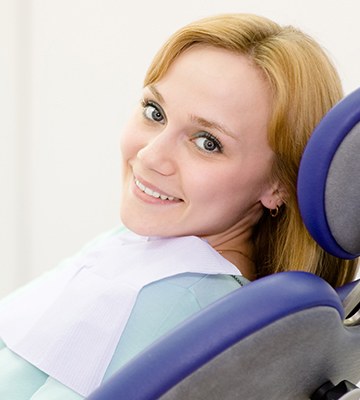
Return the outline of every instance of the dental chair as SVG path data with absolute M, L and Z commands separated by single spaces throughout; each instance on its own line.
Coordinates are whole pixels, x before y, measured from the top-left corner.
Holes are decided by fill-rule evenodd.
M 260 279 L 228 295 L 192 317 L 137 356 L 92 394 L 87 400 L 232 400 L 236 399 L 253 400 L 360 400 L 360 390 L 354 384 L 360 381 L 360 283 L 353 282 L 335 290 L 319 277 L 303 272 L 284 272 Z M 303 155 L 298 180 L 299 205 L 304 222 L 312 236 L 325 250 L 338 257 L 350 259 L 360 256 L 360 88 L 337 104 L 324 118 L 314 132 Z

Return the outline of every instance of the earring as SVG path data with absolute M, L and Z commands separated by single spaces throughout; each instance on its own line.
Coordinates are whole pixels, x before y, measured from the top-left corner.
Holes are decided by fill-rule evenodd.
M 271 216 L 272 217 L 274 218 L 278 216 L 279 210 L 279 206 L 277 205 L 275 209 L 270 209 L 269 212 Z

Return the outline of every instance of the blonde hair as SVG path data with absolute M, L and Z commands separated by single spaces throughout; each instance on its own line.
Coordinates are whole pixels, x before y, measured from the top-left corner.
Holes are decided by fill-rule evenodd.
M 197 44 L 210 45 L 246 55 L 262 72 L 270 84 L 272 91 L 272 115 L 269 122 L 268 141 L 275 154 L 275 159 L 272 170 L 273 179 L 281 183 L 286 193 L 283 199 L 285 205 L 281 208 L 278 216 L 274 219 L 266 211 L 257 226 L 254 238 L 257 257 L 256 261 L 258 277 L 286 270 L 303 270 L 319 275 L 335 287 L 353 279 L 356 269 L 355 261 L 348 261 L 335 258 L 321 249 L 309 235 L 301 219 L 297 203 L 296 184 L 300 159 L 307 141 L 316 125 L 324 115 L 343 95 L 340 80 L 336 71 L 323 50 L 312 38 L 291 26 L 282 27 L 268 19 L 250 14 L 231 14 L 211 17 L 189 24 L 171 36 L 154 58 L 149 68 L 144 81 L 145 86 L 155 83 L 163 77 L 176 58 L 187 49 Z

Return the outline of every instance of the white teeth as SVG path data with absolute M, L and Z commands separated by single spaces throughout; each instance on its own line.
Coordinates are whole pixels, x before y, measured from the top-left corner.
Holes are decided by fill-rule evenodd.
M 162 200 L 174 201 L 175 199 L 175 197 L 171 196 L 167 196 L 159 193 L 148 188 L 139 181 L 140 180 L 135 179 L 135 183 L 138 188 L 146 194 L 155 198 L 159 198 Z
M 139 190 L 145 191 L 146 189 L 146 188 L 142 183 L 137 180 L 135 181 L 136 185 L 141 189 Z

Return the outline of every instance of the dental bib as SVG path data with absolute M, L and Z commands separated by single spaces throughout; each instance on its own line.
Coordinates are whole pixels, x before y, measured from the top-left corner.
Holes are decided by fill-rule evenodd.
M 82 395 L 87 396 L 100 385 L 136 301 L 137 295 L 144 286 L 164 278 L 184 273 L 219 274 L 239 275 L 239 270 L 215 251 L 206 241 L 194 236 L 171 238 L 151 238 L 139 236 L 129 231 L 124 231 L 116 235 L 106 239 L 86 254 L 30 286 L 5 302 L 0 311 L 0 337 L 10 349 L 50 376 Z

